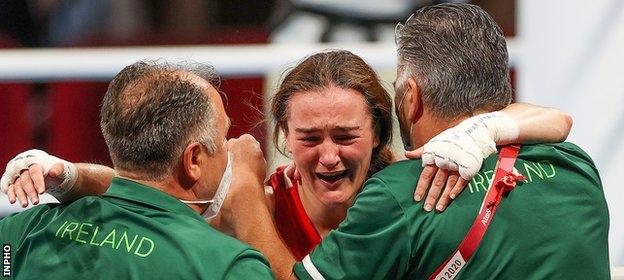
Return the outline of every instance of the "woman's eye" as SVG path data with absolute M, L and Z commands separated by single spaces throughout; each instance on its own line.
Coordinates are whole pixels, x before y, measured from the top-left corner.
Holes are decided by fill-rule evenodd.
M 320 138 L 318 137 L 305 137 L 301 139 L 303 141 L 309 143 L 314 143 L 320 141 Z
M 343 136 L 339 136 L 335 137 L 336 141 L 341 142 L 346 142 L 354 140 L 356 137 L 357 136 L 347 135 L 341 135 Z

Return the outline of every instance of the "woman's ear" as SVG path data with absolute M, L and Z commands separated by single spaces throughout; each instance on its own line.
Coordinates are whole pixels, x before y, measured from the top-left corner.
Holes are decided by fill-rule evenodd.
M 290 154 L 292 154 L 292 147 L 291 140 L 294 140 L 289 137 L 293 135 L 290 135 L 287 128 L 286 128 L 282 130 L 282 131 L 284 135 L 285 144 L 285 151 Z
M 373 144 L 373 148 L 377 148 L 379 145 L 380 143 L 379 132 L 380 134 L 379 129 L 375 129 L 373 130 L 375 135 L 374 136 Z

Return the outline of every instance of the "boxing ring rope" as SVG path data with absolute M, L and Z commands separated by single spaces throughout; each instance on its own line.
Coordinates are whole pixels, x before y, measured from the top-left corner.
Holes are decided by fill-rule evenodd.
M 330 49 L 347 49 L 363 57 L 374 69 L 393 69 L 396 65 L 396 46 L 392 43 L 385 43 L 331 44 L 279 44 L 235 45 L 185 46 L 135 47 L 124 47 L 62 48 L 16 49 L 8 49 L 0 50 L 0 81 L 18 81 L 22 80 L 33 81 L 60 80 L 70 79 L 75 80 L 109 80 L 125 66 L 142 59 L 155 59 L 162 58 L 171 61 L 192 61 L 212 64 L 222 76 L 246 76 L 261 75 L 283 71 L 286 66 L 292 66 L 306 56 L 318 51 Z M 516 62 L 518 54 L 517 42 L 513 39 L 508 39 L 508 48 L 512 65 Z

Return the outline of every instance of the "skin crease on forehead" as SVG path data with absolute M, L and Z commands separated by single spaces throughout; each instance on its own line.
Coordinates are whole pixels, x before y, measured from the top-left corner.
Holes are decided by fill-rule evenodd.
M 332 86 L 318 91 L 295 93 L 290 100 L 289 111 L 288 129 L 286 133 L 287 148 L 292 154 L 297 168 L 301 175 L 302 181 L 299 192 L 306 209 L 310 215 L 309 209 L 320 209 L 347 208 L 352 205 L 355 197 L 364 183 L 370 163 L 373 148 L 377 146 L 379 141 L 375 135 L 370 114 L 363 95 L 354 90 Z M 322 180 L 319 175 L 332 175 L 347 169 L 346 175 L 337 180 Z

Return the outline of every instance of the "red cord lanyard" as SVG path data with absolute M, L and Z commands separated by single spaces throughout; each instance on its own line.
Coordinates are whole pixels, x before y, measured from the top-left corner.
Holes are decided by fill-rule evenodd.
M 449 280 L 454 279 L 469 260 L 477 249 L 493 218 L 497 208 L 501 201 L 503 194 L 513 190 L 518 180 L 522 180 L 526 177 L 513 172 L 513 167 L 517 156 L 520 149 L 520 145 L 508 145 L 501 149 L 497 163 L 495 176 L 481 206 L 479 213 L 464 239 L 448 259 L 443 262 L 429 278 L 431 280 Z

